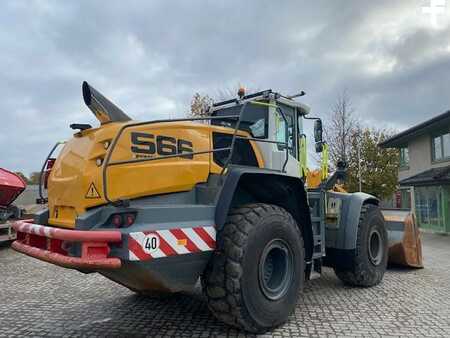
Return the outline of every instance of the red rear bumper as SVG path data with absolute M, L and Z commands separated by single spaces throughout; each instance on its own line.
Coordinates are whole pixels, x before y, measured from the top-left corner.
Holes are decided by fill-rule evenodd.
M 62 229 L 35 224 L 31 224 L 32 220 L 14 221 L 13 226 L 17 233 L 17 240 L 12 243 L 12 247 L 17 251 L 50 263 L 69 268 L 90 269 L 90 270 L 101 269 L 111 269 L 120 268 L 121 262 L 120 258 L 108 257 L 110 250 L 109 243 L 114 243 L 121 242 L 122 237 L 120 231 L 86 231 Z M 65 248 L 69 242 L 79 242 L 81 245 L 81 257 L 76 257 L 70 256 Z

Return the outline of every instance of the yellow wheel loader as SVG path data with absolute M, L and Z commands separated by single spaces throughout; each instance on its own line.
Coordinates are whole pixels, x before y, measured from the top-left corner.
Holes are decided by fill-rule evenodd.
M 48 202 L 48 208 L 36 215 L 34 219 L 14 223 L 18 238 L 12 245 L 15 250 L 44 261 L 86 273 L 96 272 L 138 293 L 147 294 L 169 293 L 192 289 L 200 278 L 211 311 L 219 319 L 228 324 L 250 332 L 260 333 L 282 324 L 294 309 L 301 290 L 308 279 L 319 275 L 323 264 L 333 267 L 338 277 L 348 285 L 367 287 L 381 283 L 388 260 L 388 234 L 378 199 L 365 193 L 352 194 L 332 191 L 332 186 L 346 174 L 342 167 L 315 188 L 307 189 L 304 183 L 304 165 L 300 148 L 304 146 L 303 125 L 308 119 L 309 108 L 294 99 L 269 90 L 247 95 L 241 90 L 238 98 L 214 104 L 208 117 L 136 122 L 92 87 L 85 82 L 82 88 L 84 101 L 101 123 L 98 127 L 82 124 L 72 124 L 73 138 L 63 144 L 57 144 L 45 162 L 42 171 L 42 181 L 41 202 Z M 325 149 L 320 119 L 315 119 L 315 139 L 317 152 Z M 56 159 L 52 154 L 57 147 L 61 148 Z

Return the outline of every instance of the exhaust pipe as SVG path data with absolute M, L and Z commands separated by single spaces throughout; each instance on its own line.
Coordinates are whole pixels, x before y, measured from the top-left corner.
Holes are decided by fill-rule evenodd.
M 84 101 L 87 106 L 94 114 L 101 124 L 112 122 L 124 122 L 129 121 L 132 119 L 119 108 L 86 82 L 85 80 L 82 85 L 82 92 Z

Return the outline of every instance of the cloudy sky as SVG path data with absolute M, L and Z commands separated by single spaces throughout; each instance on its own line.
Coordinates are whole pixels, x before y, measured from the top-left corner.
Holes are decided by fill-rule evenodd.
M 356 112 L 366 124 L 379 127 L 402 129 L 450 109 L 450 0 L 313 1 L 141 1 L 13 1 L 0 2 L 0 167 L 29 173 L 39 169 L 48 151 L 55 142 L 71 136 L 70 123 L 96 123 L 91 112 L 82 104 L 81 81 L 86 80 L 112 100 L 131 116 L 139 120 L 148 120 L 164 117 L 180 117 L 186 114 L 193 93 L 198 92 L 215 96 L 223 89 L 236 88 L 239 84 L 258 89 L 272 88 L 286 94 L 306 90 L 307 96 L 302 100 L 311 106 L 314 114 L 325 118 L 339 93 L 345 88 L 350 95 Z M 433 16 L 424 12 L 431 4 L 437 15 Z

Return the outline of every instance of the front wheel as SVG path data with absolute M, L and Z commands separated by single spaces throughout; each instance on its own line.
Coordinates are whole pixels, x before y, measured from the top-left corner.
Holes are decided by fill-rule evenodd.
M 295 221 L 287 211 L 277 206 L 259 203 L 244 206 L 231 211 L 223 228 L 217 235 L 217 249 L 203 276 L 204 291 L 208 300 L 208 305 L 213 314 L 220 320 L 228 324 L 253 333 L 262 333 L 283 323 L 294 309 L 301 289 L 304 283 L 305 256 L 302 235 Z
M 378 206 L 367 204 L 362 207 L 358 229 L 356 248 L 354 253 L 351 258 L 351 262 L 342 267 L 337 264 L 334 268 L 336 275 L 347 285 L 368 287 L 379 284 L 383 278 L 387 266 L 388 254 L 388 237 L 383 216 Z

